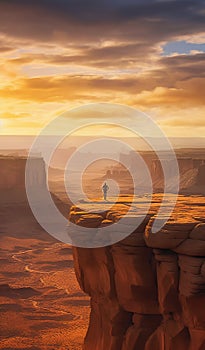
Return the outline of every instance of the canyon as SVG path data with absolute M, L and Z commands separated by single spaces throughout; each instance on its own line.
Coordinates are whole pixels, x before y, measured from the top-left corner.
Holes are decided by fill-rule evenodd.
M 152 232 L 153 221 L 158 220 L 159 224 L 165 218 L 156 216 L 164 195 L 156 192 L 151 198 L 151 205 L 142 222 L 130 235 L 114 244 L 97 248 L 72 247 L 72 252 L 70 247 L 50 237 L 35 220 L 28 203 L 25 190 L 25 171 L 26 157 L 0 156 L 0 185 L 1 201 L 0 221 L 1 239 L 0 304 L 2 320 L 0 349 L 19 349 L 23 348 L 32 349 L 33 340 L 37 350 L 47 350 L 50 346 L 54 348 L 79 350 L 85 336 L 83 350 L 205 350 L 205 316 L 203 307 L 205 302 L 205 197 L 196 192 L 204 187 L 204 163 L 203 156 L 198 156 L 178 162 L 182 177 L 195 180 L 186 189 L 192 186 L 193 192 L 179 194 L 175 209 L 166 224 L 156 233 Z M 115 231 L 115 225 L 127 214 L 127 225 L 145 212 L 145 208 L 149 198 L 142 196 L 137 197 L 121 195 L 108 210 L 102 201 L 91 201 L 74 206 L 60 199 L 57 192 L 51 196 L 59 210 L 73 223 L 79 226 L 92 227 L 98 235 L 98 227 L 109 226 Z M 28 178 L 31 187 L 40 186 L 43 190 L 47 190 L 47 183 L 44 160 L 35 156 L 31 161 L 31 171 Z M 159 190 L 162 183 L 160 165 L 156 161 L 152 172 Z M 165 217 L 170 205 L 169 198 L 165 204 Z M 134 210 L 127 213 L 134 199 Z M 91 208 L 92 212 L 85 210 L 87 205 Z M 77 282 L 73 272 L 73 260 Z M 89 307 L 90 299 L 90 318 L 88 322 Z M 57 171 L 54 176 L 59 176 Z

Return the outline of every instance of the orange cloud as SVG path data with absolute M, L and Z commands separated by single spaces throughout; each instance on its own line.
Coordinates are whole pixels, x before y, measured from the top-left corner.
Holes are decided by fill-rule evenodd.
M 3 127 L 6 132 L 27 132 L 33 129 L 35 132 L 61 110 L 91 102 L 109 102 L 129 104 L 149 113 L 168 130 L 176 130 L 186 123 L 188 128 L 194 126 L 193 112 L 196 120 L 196 128 L 204 127 L 201 115 L 204 107 L 204 97 L 205 79 L 204 70 L 205 54 L 193 50 L 190 55 L 175 55 L 171 57 L 164 57 L 163 44 L 175 40 L 186 40 L 190 42 L 203 42 L 204 38 L 203 30 L 204 21 L 201 1 L 189 0 L 189 7 L 184 1 L 180 1 L 177 7 L 174 1 L 146 1 L 138 2 L 130 0 L 124 2 L 106 1 L 101 5 L 92 1 L 85 4 L 84 0 L 76 2 L 51 0 L 49 2 L 37 0 L 33 2 L 12 0 L 0 2 L 0 53 L 1 77 L 0 82 L 1 120 L 4 120 Z M 182 118 L 186 114 L 186 121 Z

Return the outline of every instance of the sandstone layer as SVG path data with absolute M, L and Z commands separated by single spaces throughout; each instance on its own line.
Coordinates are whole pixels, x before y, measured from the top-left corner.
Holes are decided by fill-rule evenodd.
M 152 225 L 156 217 L 153 209 L 140 226 L 129 236 L 117 243 L 110 246 L 98 248 L 73 248 L 76 276 L 81 287 L 91 298 L 91 310 L 89 327 L 84 343 L 83 350 L 205 350 L 205 344 L 205 238 L 204 199 L 180 197 L 174 213 L 167 223 L 156 233 L 152 233 Z M 89 214 L 75 207 L 71 208 L 70 221 L 85 226 L 87 218 L 98 227 L 105 223 L 110 224 L 123 213 L 123 205 L 121 212 L 118 204 L 118 211 L 114 208 L 99 215 Z M 155 210 L 158 208 L 155 200 Z M 129 224 L 129 216 L 126 224 Z

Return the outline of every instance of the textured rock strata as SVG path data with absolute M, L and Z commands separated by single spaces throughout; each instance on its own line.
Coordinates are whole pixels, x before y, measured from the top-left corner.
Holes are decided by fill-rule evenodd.
M 153 218 L 147 218 L 139 228 L 128 237 L 120 242 L 108 247 L 90 249 L 73 247 L 76 274 L 81 287 L 91 298 L 91 308 L 90 323 L 84 345 L 84 350 L 205 350 L 205 314 L 204 310 L 205 302 L 205 224 L 201 221 L 184 217 L 180 220 L 172 219 L 156 234 L 151 232 Z M 71 216 L 73 222 L 78 221 L 85 223 L 83 216 L 87 213 L 76 214 L 72 211 Z M 106 214 L 110 219 L 120 215 L 115 212 Z M 88 214 L 92 223 L 92 214 Z M 102 215 L 101 222 L 106 219 Z M 97 221 L 99 226 L 100 219 L 98 216 Z

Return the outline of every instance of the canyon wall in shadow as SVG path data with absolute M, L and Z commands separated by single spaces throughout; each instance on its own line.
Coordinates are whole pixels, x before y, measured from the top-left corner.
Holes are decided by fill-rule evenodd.
M 4 156 L 0 156 L 0 189 L 19 188 L 25 189 L 25 172 L 27 157 L 20 157 Z M 29 160 L 30 166 L 30 171 L 28 177 L 29 185 L 32 186 L 39 185 L 43 187 L 46 186 L 46 181 L 45 164 L 42 158 L 33 158 Z

